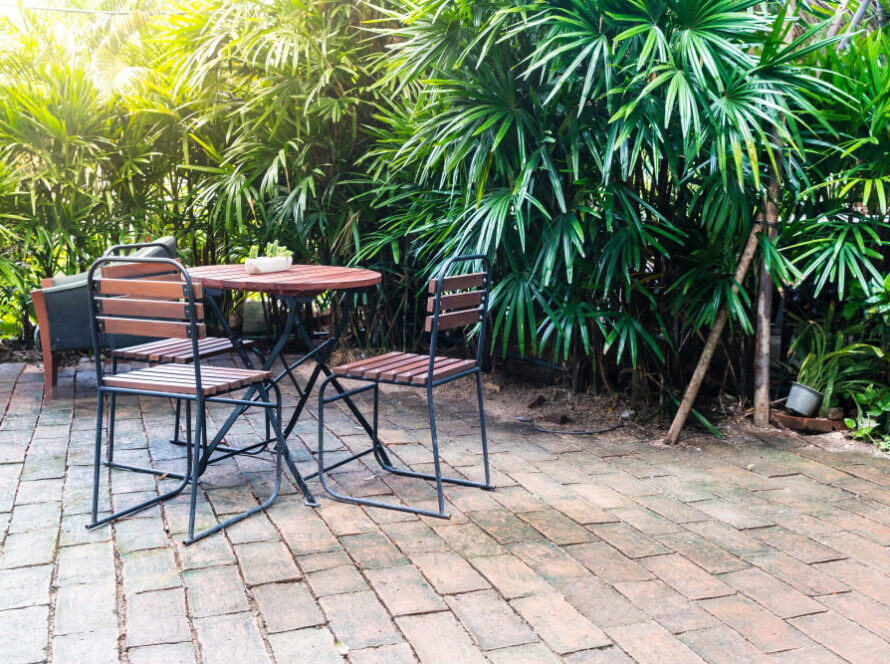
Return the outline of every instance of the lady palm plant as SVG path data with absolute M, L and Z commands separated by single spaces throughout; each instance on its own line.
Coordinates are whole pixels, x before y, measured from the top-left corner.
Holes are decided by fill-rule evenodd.
M 447 2 L 431 0 L 405 7 L 396 1 L 385 6 L 389 23 L 377 29 L 391 49 L 385 63 L 388 80 L 398 81 L 409 100 L 383 112 L 370 170 L 379 178 L 375 202 L 390 213 L 379 230 L 367 238 L 362 257 L 389 251 L 399 238 L 408 238 L 416 264 L 432 266 L 454 251 L 476 250 L 494 258 L 500 281 L 493 294 L 495 328 L 501 347 L 515 346 L 522 352 L 552 351 L 562 358 L 614 352 L 614 361 L 657 367 L 685 344 L 726 305 L 742 330 L 750 329 L 746 288 L 732 279 L 734 263 L 762 201 L 765 174 L 778 162 L 789 168 L 802 156 L 800 113 L 818 116 L 810 97 L 824 86 L 795 61 L 817 46 L 809 32 L 794 40 L 785 39 L 789 25 L 776 5 L 743 0 L 540 1 L 521 6 L 505 2 Z M 783 255 L 771 251 L 776 270 L 788 269 Z M 669 364 L 667 370 L 681 379 L 683 367 Z

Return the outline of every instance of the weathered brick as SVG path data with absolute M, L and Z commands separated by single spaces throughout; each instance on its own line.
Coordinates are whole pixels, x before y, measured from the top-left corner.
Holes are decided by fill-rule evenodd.
M 700 605 L 737 631 L 762 651 L 768 653 L 814 645 L 805 636 L 777 617 L 746 598 L 737 595 L 733 596 L 702 600 Z
M 875 569 L 851 560 L 841 560 L 813 566 L 818 570 L 823 571 L 847 585 L 879 601 L 886 601 L 890 594 L 890 576 Z
M 855 590 L 848 593 L 842 593 L 831 595 L 822 596 L 818 599 L 822 604 L 856 622 L 877 635 L 890 635 L 890 606 L 866 596 Z
M 405 634 L 423 664 L 454 664 L 458 661 L 462 664 L 485 664 L 485 659 L 481 653 L 472 643 L 467 635 L 460 627 L 450 612 L 439 612 L 426 614 L 406 616 L 397 619 L 398 626 Z
M 404 562 L 404 556 L 396 547 L 392 545 L 386 537 L 380 533 L 369 533 L 342 537 L 341 542 L 360 568 L 370 569 L 390 567 Z
M 54 662 L 90 662 L 90 664 L 117 664 L 120 660 L 118 650 L 118 632 L 116 628 L 82 633 L 54 636 L 52 644 Z
M 514 556 L 509 555 L 473 558 L 469 562 L 505 597 L 509 599 L 523 596 L 538 592 L 545 592 L 550 588 L 547 583 L 524 563 Z
M 676 633 L 709 627 L 720 624 L 715 618 L 701 609 L 660 580 L 616 583 L 615 588 L 649 616 L 657 621 L 671 632 Z
M 38 529 L 19 533 L 13 533 L 7 536 L 3 554 L 0 558 L 0 568 L 11 568 L 52 563 L 55 559 L 59 531 L 58 527 Z
M 601 541 L 565 547 L 565 551 L 603 580 L 610 583 L 622 581 L 640 581 L 652 578 L 652 574 L 644 568 L 607 543 Z
M 594 533 L 630 558 L 638 558 L 669 553 L 666 548 L 648 536 L 622 523 L 602 524 L 590 526 Z
M 196 660 L 195 650 L 192 642 L 181 642 L 183 643 L 163 644 L 132 648 L 128 650 L 130 664 L 194 664 Z
M 608 645 L 610 641 L 602 631 L 585 618 L 558 593 L 549 592 L 516 599 L 510 603 L 513 607 L 534 629 L 541 637 L 544 642 L 556 652 L 561 654 Z
M 297 580 L 301 577 L 291 553 L 285 545 L 279 541 L 257 542 L 239 545 L 234 547 L 245 582 L 249 585 L 258 585 L 266 583 Z
M 684 530 L 663 535 L 657 537 L 658 541 L 674 550 L 712 574 L 718 574 L 746 568 L 749 564 L 714 543 L 699 535 Z
M 476 512 L 469 514 L 470 519 L 501 544 L 539 539 L 541 535 L 534 529 L 506 510 L 493 510 Z
M 433 526 L 435 531 L 446 541 L 450 548 L 465 558 L 498 555 L 504 553 L 504 548 L 480 528 L 472 523 L 455 525 L 444 525 Z
M 608 585 L 591 575 L 586 577 L 579 577 L 556 583 L 556 587 L 573 607 L 594 624 L 602 628 L 609 626 L 640 622 L 646 620 L 646 615 L 631 602 Z
M 175 589 L 140 593 L 127 598 L 127 643 L 131 646 L 149 645 L 187 641 L 191 639 L 191 635 L 186 617 L 184 595 L 183 591 L 179 588 Z
M 401 551 L 405 554 L 431 552 L 441 552 L 446 550 L 446 543 L 432 529 L 420 520 L 386 524 L 382 525 L 382 530 Z
M 46 661 L 47 639 L 49 616 L 49 606 L 28 606 L 30 607 L 0 611 L 0 651 L 3 655 L 5 661 L 26 663 Z M 0 592 L 1 599 L 4 593 Z M 9 602 L 1 600 L 5 604 Z
M 528 565 L 538 574 L 547 581 L 551 583 L 568 580 L 572 578 L 588 576 L 589 572 L 561 548 L 548 541 L 535 541 L 515 544 L 509 546 L 510 551 Z
M 349 659 L 351 664 L 416 664 L 418 660 L 414 655 L 410 647 L 406 642 L 393 645 L 381 646 L 376 648 L 372 648 L 359 650 L 351 650 L 349 653 Z
M 269 639 L 275 658 L 276 664 L 305 664 L 309 662 L 316 664 L 340 664 L 344 661 L 329 629 L 325 627 L 314 627 L 292 631 L 283 632 L 269 635 Z
M 581 543 L 593 540 L 594 536 L 587 530 L 556 510 L 547 510 L 524 513 L 520 517 L 528 523 L 550 541 L 558 545 L 564 545 Z
M 770 659 L 737 633 L 724 625 L 720 625 L 686 632 L 680 635 L 679 639 L 710 664 L 769 664 Z
M 487 581 L 462 558 L 453 552 L 435 552 L 433 553 L 419 553 L 411 556 L 411 560 L 414 564 L 424 575 L 436 591 L 442 595 L 446 595 L 485 589 L 490 587 Z
M 641 564 L 676 590 L 690 599 L 702 599 L 712 597 L 718 597 L 732 594 L 733 590 L 715 577 L 677 554 L 650 557 L 643 560 Z
M 767 543 L 771 546 L 806 563 L 812 563 L 823 562 L 845 558 L 843 554 L 816 542 L 811 539 L 777 526 L 775 527 L 752 530 L 751 535 Z
M 327 596 L 320 599 L 319 603 L 329 620 L 329 625 L 338 640 L 351 649 L 359 649 L 397 643 L 403 641 L 389 616 L 372 591 L 360 592 Z
M 131 552 L 121 555 L 121 559 L 123 571 L 124 589 L 127 594 L 131 594 L 144 591 L 164 589 L 177 587 L 181 585 L 178 570 L 171 550 L 165 548 Z
M 565 660 L 555 655 L 551 649 L 541 643 L 531 643 L 526 645 L 515 646 L 493 651 L 487 653 L 488 659 L 494 664 L 560 664 Z
M 391 614 L 395 616 L 441 610 L 446 608 L 443 602 L 414 566 L 406 564 L 401 566 L 379 569 L 367 570 L 365 574 L 372 586 Z
M 323 624 L 325 619 L 305 584 L 298 582 L 268 584 L 254 587 L 252 593 L 265 623 L 265 631 L 271 633 L 289 631 Z
M 116 629 L 118 625 L 116 585 L 112 576 L 104 581 L 87 584 L 62 585 L 57 592 L 53 634 L 59 635 Z
M 751 568 L 726 574 L 719 577 L 725 582 L 757 602 L 781 618 L 788 618 L 823 611 L 824 607 L 800 592 L 758 568 Z
M 247 662 L 259 664 L 272 661 L 267 653 L 260 633 L 250 613 L 234 613 L 226 615 L 219 615 L 194 619 L 195 626 L 204 664 L 230 664 L 234 662 Z
M 203 568 L 188 571 L 184 573 L 190 615 L 196 617 L 212 616 L 247 611 L 248 605 L 243 586 L 236 567 L 231 566 Z
M 507 602 L 492 590 L 464 594 L 448 598 L 448 604 L 482 650 L 488 650 L 529 643 L 537 640 L 536 634 L 516 614 Z
M 670 635 L 665 629 L 653 621 L 633 624 L 613 626 L 606 629 L 608 635 L 626 652 L 638 662 L 662 662 L 674 664 L 704 664 L 704 661 L 684 644 Z
M 883 662 L 890 661 L 890 645 L 886 641 L 833 611 L 789 619 L 791 623 L 811 638 L 843 658 L 852 662 Z

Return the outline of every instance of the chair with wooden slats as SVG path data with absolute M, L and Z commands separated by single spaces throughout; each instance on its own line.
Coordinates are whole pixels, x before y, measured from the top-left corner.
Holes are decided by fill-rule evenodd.
M 198 361 L 165 363 L 103 375 L 99 339 L 100 333 L 121 334 L 177 341 L 190 345 L 193 358 L 199 355 L 200 341 L 207 337 L 200 285 L 193 285 L 186 269 L 174 259 L 107 256 L 96 261 L 90 269 L 88 281 L 92 335 L 97 368 L 98 393 L 91 524 L 87 528 L 95 528 L 178 495 L 190 484 L 190 506 L 187 544 L 193 542 L 267 507 L 277 496 L 281 483 L 282 461 L 286 462 L 309 503 L 315 502 L 291 459 L 281 431 L 281 394 L 269 371 L 205 365 Z M 97 517 L 103 437 L 102 428 L 106 396 L 111 401 L 120 394 L 182 399 L 186 404 L 186 433 L 187 451 L 184 472 L 131 466 L 110 460 L 103 464 L 116 469 L 149 473 L 180 481 L 172 490 L 102 518 Z M 211 449 L 203 448 L 207 437 L 206 405 L 210 403 L 263 408 L 275 435 L 276 480 L 272 493 L 262 504 L 197 534 L 194 529 L 199 476 L 206 467 Z M 251 389 L 241 398 L 229 394 L 243 388 Z M 114 408 L 109 413 L 109 433 L 113 430 Z M 192 405 L 195 412 L 194 424 L 191 415 Z
M 333 374 L 322 383 L 318 396 L 318 471 L 306 478 L 318 476 L 325 491 L 335 499 L 362 505 L 385 508 L 440 518 L 451 518 L 445 508 L 443 482 L 492 490 L 490 476 L 481 377 L 481 363 L 490 290 L 490 264 L 484 255 L 454 257 L 446 261 L 436 278 L 430 280 L 425 330 L 431 334 L 429 354 L 393 352 L 360 360 L 334 368 Z M 481 445 L 485 482 L 475 482 L 467 479 L 443 476 L 440 469 L 439 447 L 432 390 L 442 384 L 468 376 L 475 377 L 481 432 Z M 395 467 L 378 435 L 379 386 L 383 383 L 426 388 L 431 431 L 431 442 L 434 473 L 423 473 Z M 326 472 L 371 453 L 383 469 L 397 475 L 435 481 L 439 509 L 435 510 L 347 495 L 332 488 L 326 477 Z M 326 467 L 324 463 L 324 405 L 373 389 L 373 433 L 370 447 Z M 478 344 L 474 359 L 451 358 L 437 354 L 438 336 L 441 331 L 479 325 Z M 326 387 L 338 379 L 351 379 L 372 383 L 325 397 Z M 448 276 L 453 266 L 462 263 L 481 264 L 484 271 Z
M 190 363 L 196 359 L 201 360 L 206 359 L 233 351 L 233 343 L 226 337 L 202 337 L 198 343 L 198 353 L 195 357 L 192 341 L 173 337 L 152 341 L 110 350 L 111 372 L 116 374 L 119 361 L 132 361 L 152 364 L 175 363 Z M 135 263 L 105 266 L 106 275 L 123 279 L 130 278 L 140 278 L 145 273 L 149 276 L 154 267 Z M 173 250 L 166 242 L 147 242 L 141 243 L 116 245 L 105 251 L 104 256 L 119 256 L 125 252 L 156 247 L 162 250 L 172 259 L 177 260 Z M 177 399 L 173 427 L 173 435 L 170 442 L 177 445 L 187 445 L 179 437 L 182 409 L 182 401 Z M 115 433 L 113 423 L 109 430 L 108 461 L 113 461 Z M 115 397 L 111 395 L 109 407 L 113 413 L 115 407 Z M 254 343 L 249 340 L 242 340 L 242 345 L 247 349 Z M 151 303 L 143 303 L 144 310 L 150 310 Z

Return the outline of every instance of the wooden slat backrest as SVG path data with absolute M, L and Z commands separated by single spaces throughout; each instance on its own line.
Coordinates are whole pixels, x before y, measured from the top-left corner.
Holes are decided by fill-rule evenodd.
M 442 281 L 442 288 L 440 292 L 439 303 L 438 330 L 446 330 L 469 325 L 479 322 L 482 318 L 484 311 L 483 303 L 485 290 L 474 290 L 484 288 L 487 276 L 485 272 L 475 273 L 445 277 Z M 438 278 L 434 278 L 429 281 L 429 292 L 433 294 L 428 298 L 427 310 L 431 315 L 427 316 L 425 322 L 425 331 L 431 332 L 434 324 L 436 307 L 436 293 Z
M 102 278 L 115 279 L 140 278 L 155 278 L 163 276 L 168 276 L 170 281 L 177 281 L 181 279 L 181 274 L 179 270 L 168 264 L 150 263 L 138 262 L 140 263 L 109 263 L 101 268 Z M 181 260 L 175 259 L 178 263 Z
M 96 297 L 97 311 L 100 315 L 125 316 L 146 318 L 155 318 L 179 320 L 188 320 L 188 303 L 183 301 L 140 299 L 128 297 Z M 204 312 L 202 303 L 196 303 L 196 319 L 203 320 Z
M 112 279 L 102 278 L 95 281 L 98 295 L 118 295 L 134 297 L 149 297 L 163 299 L 177 299 L 185 297 L 185 283 L 180 280 L 163 281 L 148 279 Z M 199 283 L 192 286 L 195 300 L 199 300 L 203 294 Z
M 445 293 L 450 291 L 472 289 L 483 287 L 486 275 L 484 272 L 470 274 L 458 275 L 444 278 L 441 292 Z M 436 292 L 438 278 L 434 278 L 429 281 L 428 291 L 432 294 Z
M 100 316 L 95 317 L 102 331 L 111 334 L 118 334 L 160 338 L 190 338 L 191 323 L 186 321 L 180 321 L 160 320 L 148 318 L 129 318 L 105 316 Z M 204 338 L 206 334 L 206 325 L 201 323 L 196 326 L 198 338 Z

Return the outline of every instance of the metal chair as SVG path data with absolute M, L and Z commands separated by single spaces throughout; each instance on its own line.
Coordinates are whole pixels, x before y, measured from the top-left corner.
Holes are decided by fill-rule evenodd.
M 187 545 L 270 506 L 281 486 L 282 459 L 286 462 L 308 502 L 315 502 L 291 458 L 281 431 L 281 394 L 269 371 L 208 366 L 196 361 L 189 364 L 166 364 L 103 375 L 99 333 L 135 334 L 147 337 L 184 339 L 190 342 L 194 358 L 199 355 L 199 341 L 206 336 L 200 286 L 192 284 L 188 271 L 173 259 L 103 256 L 92 265 L 88 274 L 91 329 L 96 362 L 98 391 L 91 522 L 86 526 L 91 529 L 142 510 L 179 494 L 191 483 Z M 113 468 L 145 472 L 180 480 L 179 484 L 171 490 L 100 519 L 98 513 L 104 398 L 120 394 L 181 399 L 195 408 L 194 435 L 190 414 L 186 427 L 188 444 L 185 471 L 181 473 L 109 463 Z M 210 450 L 202 451 L 202 443 L 207 437 L 206 406 L 209 402 L 263 408 L 275 434 L 276 481 L 271 494 L 262 504 L 224 521 L 196 535 L 194 529 L 199 476 L 206 466 Z M 259 398 L 251 399 L 228 396 L 232 391 L 253 387 Z M 274 402 L 269 397 L 270 390 L 275 394 Z M 101 278 L 96 272 L 102 266 Z
M 233 351 L 232 341 L 225 337 L 204 337 L 198 340 L 198 353 L 194 355 L 191 341 L 187 339 L 168 338 L 120 347 L 112 346 L 110 353 L 112 374 L 117 373 L 118 361 L 123 360 L 142 362 L 150 364 L 185 363 L 206 359 Z M 172 237 L 145 243 L 123 244 L 112 246 L 104 252 L 103 256 L 119 256 L 128 251 L 136 251 L 135 257 L 139 257 L 144 251 L 153 249 L 176 261 L 175 244 Z M 114 452 L 116 396 L 111 393 L 109 404 L 109 423 L 107 457 L 107 465 L 139 471 L 137 467 L 114 464 Z M 176 399 L 172 444 L 186 447 L 189 443 L 180 439 L 179 434 L 181 422 L 183 400 Z M 241 344 L 246 348 L 250 348 L 254 342 L 244 339 Z M 259 444 L 254 453 L 264 451 L 267 447 Z M 220 447 L 221 452 L 234 451 L 227 447 Z M 190 413 L 186 412 L 186 417 L 190 418 Z M 188 412 L 189 403 L 185 404 Z
M 451 518 L 445 510 L 443 483 L 447 483 L 493 490 L 491 485 L 483 402 L 481 372 L 481 360 L 485 339 L 485 322 L 488 310 L 490 283 L 490 264 L 483 254 L 450 258 L 442 267 L 437 278 L 430 281 L 425 330 L 431 333 L 429 355 L 394 352 L 353 362 L 333 369 L 333 374 L 322 383 L 318 397 L 318 471 L 305 478 L 318 476 L 325 491 L 335 499 L 356 504 L 390 509 L 441 518 Z M 481 429 L 481 441 L 485 481 L 480 483 L 461 478 L 445 477 L 441 473 L 433 394 L 434 387 L 467 376 L 475 376 Z M 431 439 L 434 474 L 395 468 L 378 436 L 379 387 L 382 383 L 422 387 L 426 389 L 431 432 Z M 346 495 L 332 489 L 326 478 L 326 472 L 362 457 L 372 453 L 381 468 L 396 475 L 435 481 L 438 503 L 438 511 Z M 373 389 L 373 430 L 371 447 L 325 467 L 324 462 L 324 405 Z M 454 359 L 436 355 L 439 331 L 461 327 L 480 324 L 476 359 Z M 327 397 L 325 392 L 329 383 L 344 378 L 372 383 Z M 482 263 L 483 272 L 447 276 L 453 265 L 468 262 Z

